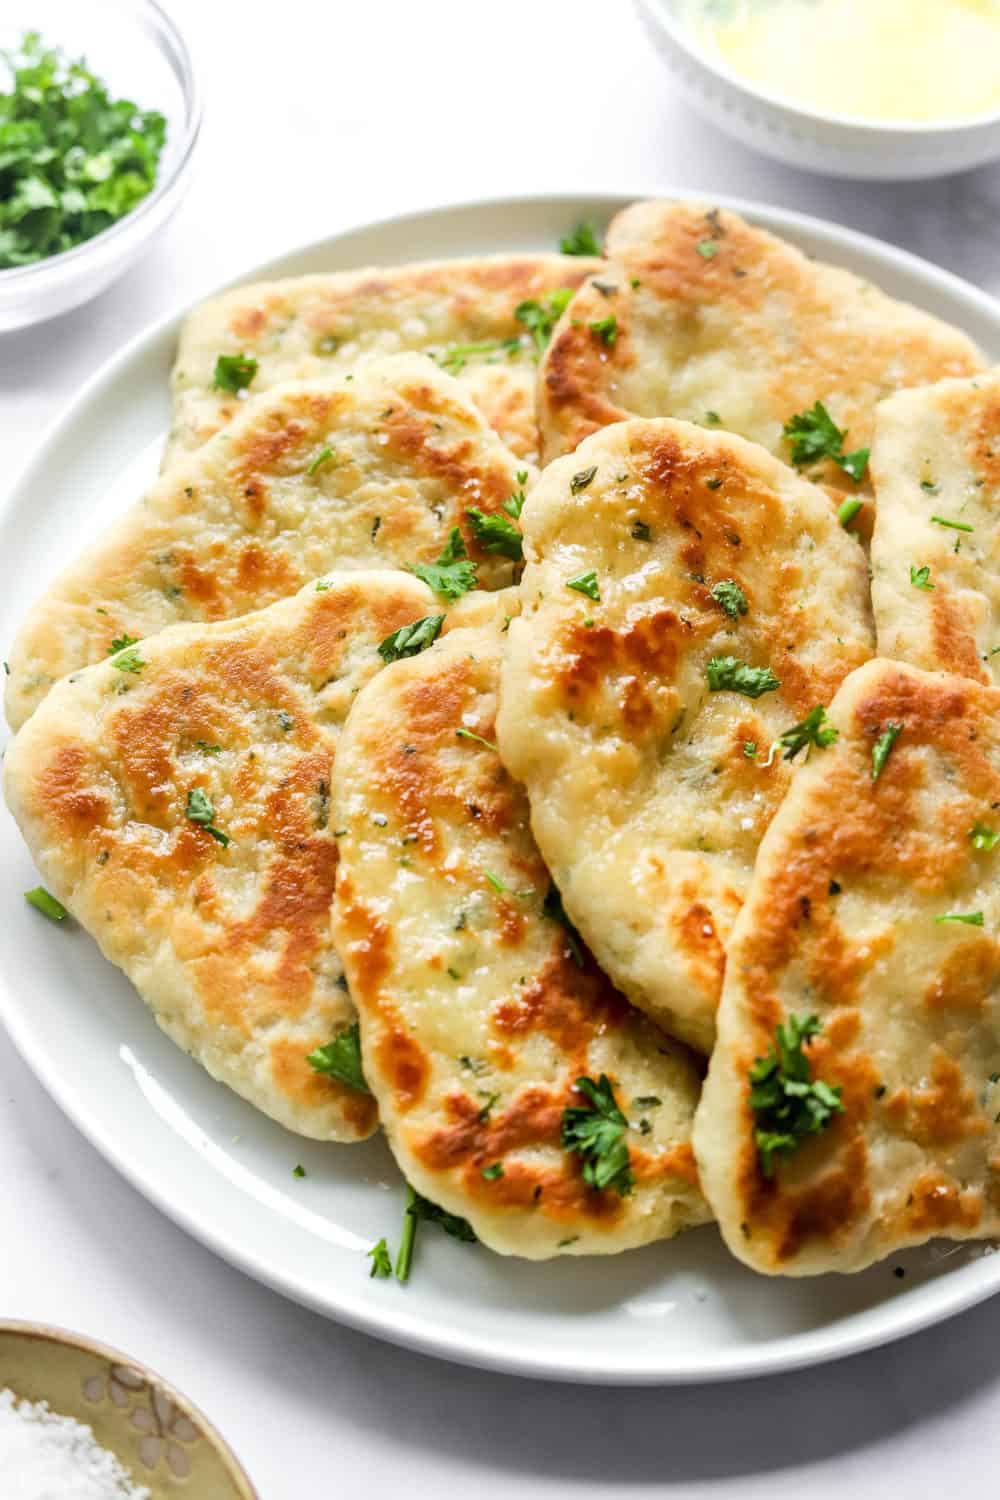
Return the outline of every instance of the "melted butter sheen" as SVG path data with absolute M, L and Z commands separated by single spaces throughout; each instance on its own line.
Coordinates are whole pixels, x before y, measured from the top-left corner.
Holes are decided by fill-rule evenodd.
M 727 3 L 692 0 L 696 34 L 704 46 L 750 82 L 795 104 L 830 113 L 890 121 L 941 121 L 978 116 L 1000 109 L 1000 0 L 731 0 Z

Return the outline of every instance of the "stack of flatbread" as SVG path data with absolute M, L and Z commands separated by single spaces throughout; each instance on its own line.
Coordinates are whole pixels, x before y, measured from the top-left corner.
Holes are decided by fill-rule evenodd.
M 734 1255 L 765 1274 L 856 1270 L 907 1244 L 1000 1233 L 1000 532 L 1000 380 L 963 333 L 709 204 L 633 204 L 609 225 L 602 258 L 558 254 L 370 269 L 240 287 L 193 311 L 184 327 L 173 378 L 174 417 L 160 478 L 146 496 L 56 580 L 27 617 L 9 656 L 6 796 L 49 889 L 129 977 L 165 1031 L 213 1075 L 293 1132 L 345 1144 L 382 1127 L 421 1212 L 501 1253 L 533 1258 L 621 1251 L 714 1219 Z

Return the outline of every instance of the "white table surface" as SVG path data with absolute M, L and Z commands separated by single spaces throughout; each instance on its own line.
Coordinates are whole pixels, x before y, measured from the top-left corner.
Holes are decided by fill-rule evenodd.
M 0 1315 L 53 1321 L 113 1341 L 165 1372 L 215 1419 L 246 1463 L 265 1500 L 355 1493 L 373 1499 L 464 1494 L 536 1500 L 575 1495 L 842 1499 L 847 1496 L 966 1497 L 995 1485 L 1000 1444 L 1000 1300 L 883 1351 L 805 1373 L 737 1385 L 656 1391 L 608 1391 L 528 1382 L 461 1369 L 378 1344 L 280 1300 L 191 1241 L 122 1181 L 72 1128 L 0 1034 Z M 43 327 L 0 338 L 0 488 L 81 381 L 150 320 L 290 245 L 392 212 L 499 193 L 610 189 L 642 183 L 740 194 L 814 213 L 883 236 L 1000 293 L 1000 166 L 927 185 L 860 185 L 810 177 L 767 161 L 733 144 L 685 110 L 623 0 L 421 0 L 171 0 L 200 55 L 209 108 L 198 179 L 179 215 L 142 264 L 93 304 Z

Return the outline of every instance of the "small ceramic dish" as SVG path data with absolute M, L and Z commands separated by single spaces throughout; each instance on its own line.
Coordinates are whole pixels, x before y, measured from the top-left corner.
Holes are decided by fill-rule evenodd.
M 98 1441 L 127 1468 L 137 1484 L 146 1485 L 154 1500 L 259 1500 L 257 1492 L 227 1444 L 196 1407 L 157 1374 L 121 1353 L 89 1339 L 41 1324 L 1 1321 L 0 1326 L 0 1389 L 9 1388 L 20 1398 L 48 1402 L 52 1411 L 89 1425 Z
M 968 169 L 1000 157 L 1000 111 L 970 119 L 931 123 L 890 123 L 803 109 L 750 83 L 700 46 L 691 29 L 686 0 L 636 0 L 638 12 L 650 37 L 688 100 L 710 121 L 740 141 L 793 166 L 856 179 L 926 179 Z
M 98 294 L 136 260 L 176 210 L 189 183 L 201 117 L 200 93 L 190 53 L 175 23 L 156 0 L 103 0 L 96 7 L 76 0 L 4 0 L 0 10 L 0 49 L 15 49 L 26 31 L 37 31 L 46 45 L 58 48 L 73 57 L 81 57 L 118 97 L 132 98 L 141 109 L 158 109 L 167 119 L 167 137 L 153 190 L 130 212 L 96 236 L 67 251 L 21 267 L 0 270 L 0 333 L 61 314 Z

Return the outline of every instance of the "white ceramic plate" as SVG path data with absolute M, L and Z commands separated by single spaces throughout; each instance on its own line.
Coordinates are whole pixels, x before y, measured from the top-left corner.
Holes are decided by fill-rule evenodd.
M 148 1198 L 227 1260 L 294 1299 L 380 1337 L 457 1360 L 531 1375 L 613 1383 L 700 1381 L 768 1372 L 845 1355 L 932 1323 L 1000 1290 L 1000 1256 L 973 1249 L 926 1248 L 854 1277 L 778 1281 L 752 1275 L 728 1256 L 711 1227 L 619 1257 L 520 1264 L 447 1239 L 431 1226 L 423 1230 L 410 1285 L 370 1279 L 366 1250 L 383 1235 L 397 1245 L 404 1190 L 382 1140 L 344 1149 L 307 1142 L 284 1132 L 204 1073 L 161 1034 L 129 985 L 81 930 L 56 929 L 26 905 L 21 894 L 38 880 L 8 814 L 0 813 L 0 905 L 5 933 L 0 1003 L 11 1037 L 42 1083 L 95 1146 Z M 174 316 L 134 342 L 92 380 L 44 440 L 0 515 L 0 642 L 9 642 L 29 602 L 80 546 L 137 496 L 154 473 L 168 418 L 168 374 L 180 321 Z M 449 255 L 555 248 L 561 233 L 585 216 L 601 224 L 635 195 L 492 202 L 437 210 L 349 232 L 254 269 L 255 278 Z M 1000 305 L 949 275 L 873 240 L 793 214 L 730 202 L 761 224 L 965 328 L 1000 362 Z M 308 1176 L 292 1178 L 300 1161 Z

